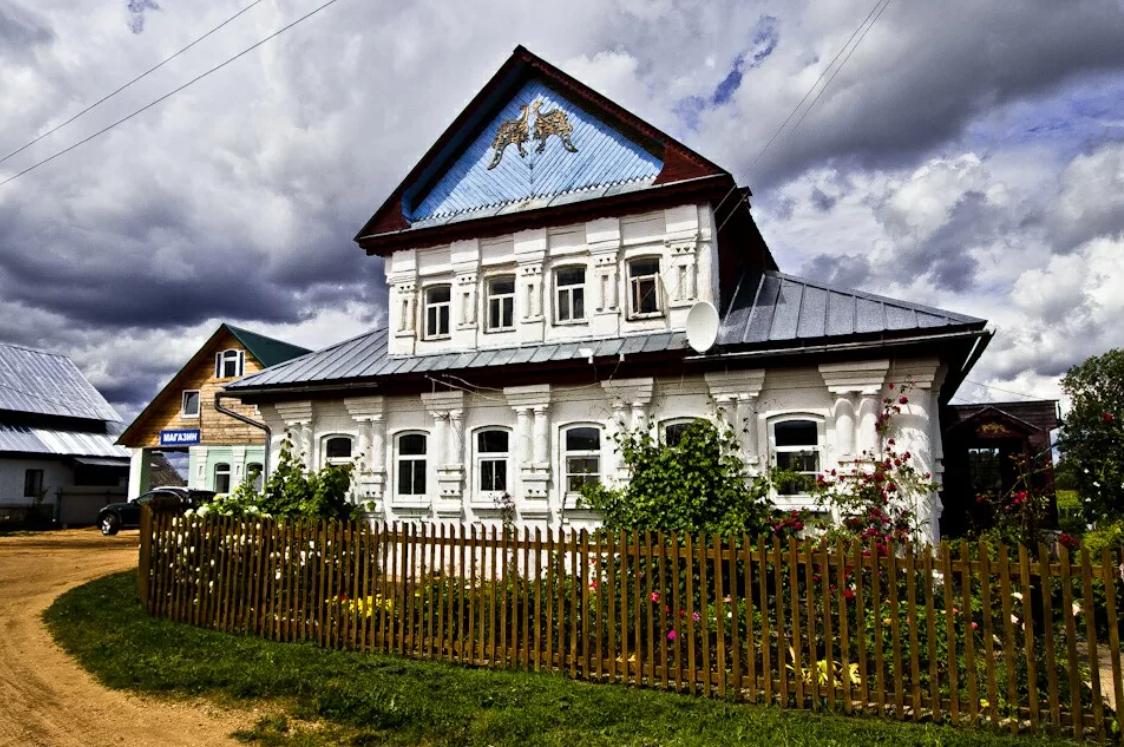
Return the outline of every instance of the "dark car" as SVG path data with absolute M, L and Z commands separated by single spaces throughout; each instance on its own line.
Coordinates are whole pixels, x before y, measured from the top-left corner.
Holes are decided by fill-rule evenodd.
M 181 487 L 159 487 L 126 502 L 108 504 L 99 512 L 98 524 L 103 536 L 114 536 L 121 528 L 135 528 L 140 526 L 141 506 L 151 505 L 155 508 L 178 510 L 185 510 L 209 501 L 216 494 L 210 491 L 192 490 Z

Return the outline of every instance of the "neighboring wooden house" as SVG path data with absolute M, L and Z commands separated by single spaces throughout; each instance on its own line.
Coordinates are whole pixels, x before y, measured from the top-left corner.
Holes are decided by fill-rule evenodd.
M 1057 513 L 1054 485 L 1052 432 L 1059 427 L 1058 401 L 1054 400 L 951 405 L 942 411 L 945 475 L 942 496 L 945 509 L 941 519 L 941 534 L 949 536 L 960 536 L 973 529 L 987 527 L 990 520 L 989 512 L 976 498 L 981 495 L 996 498 L 1008 497 L 1018 486 L 1021 471 L 1029 477 L 1030 486 L 1043 492 L 1048 502 L 1050 522 L 1056 527 Z
M 189 453 L 187 483 L 188 487 L 225 493 L 230 491 L 252 472 L 261 473 L 264 457 L 264 433 L 215 409 L 215 394 L 232 381 L 309 352 L 304 348 L 223 323 L 122 434 L 117 443 L 132 450 L 133 457 L 129 485 L 130 496 L 137 496 L 155 485 L 151 471 L 152 460 L 146 456 L 153 450 Z M 231 400 L 223 405 L 250 418 L 257 418 L 256 407 Z
M 874 423 L 890 382 L 916 381 L 900 419 L 898 437 L 921 471 L 941 472 L 938 409 L 952 397 L 990 338 L 985 320 L 783 274 L 752 218 L 748 191 L 721 167 L 520 47 L 434 144 L 355 236 L 360 248 L 383 259 L 390 294 L 388 326 L 226 385 L 229 392 L 258 407 L 274 433 L 273 454 L 290 432 L 310 470 L 335 461 L 359 461 L 357 498 L 374 502 L 376 515 L 389 520 L 499 522 L 509 495 L 521 525 L 593 527 L 599 518 L 576 504 L 582 484 L 625 480 L 612 439 L 618 428 L 645 429 L 670 440 L 694 417 L 720 418 L 738 430 L 743 460 L 752 472 L 774 464 L 812 475 L 847 463 L 879 442 Z M 938 495 L 916 496 L 916 509 L 933 541 L 941 509 Z M 718 338 L 688 345 L 688 318 L 711 319 Z M 816 508 L 810 495 L 777 494 L 778 506 Z
M 68 524 L 94 523 L 99 508 L 124 496 L 129 453 L 113 442 L 123 426 L 117 413 L 67 356 L 0 343 L 0 526 L 7 522 L 59 521 Z

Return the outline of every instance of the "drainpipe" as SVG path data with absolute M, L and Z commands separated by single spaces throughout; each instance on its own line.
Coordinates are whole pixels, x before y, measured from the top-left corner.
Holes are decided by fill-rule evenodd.
M 265 444 L 262 468 L 263 466 L 262 480 L 263 490 L 269 475 L 270 467 L 270 454 L 272 442 L 272 430 L 268 425 L 254 420 L 224 406 L 221 401 L 224 397 L 228 398 L 236 396 L 223 391 L 215 392 L 214 405 L 216 410 L 254 428 L 262 430 L 265 434 Z

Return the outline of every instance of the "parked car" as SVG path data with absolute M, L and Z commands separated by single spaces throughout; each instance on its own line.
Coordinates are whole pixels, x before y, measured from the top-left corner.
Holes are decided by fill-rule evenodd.
M 120 529 L 139 527 L 142 506 L 151 505 L 155 508 L 178 510 L 185 510 L 210 501 L 216 493 L 211 491 L 193 490 L 181 487 L 159 487 L 125 502 L 113 503 L 106 506 L 99 512 L 98 525 L 103 535 L 108 536 L 115 535 Z

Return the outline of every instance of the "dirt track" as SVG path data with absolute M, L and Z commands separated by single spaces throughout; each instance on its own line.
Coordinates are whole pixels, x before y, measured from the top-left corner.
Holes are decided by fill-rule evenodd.
M 210 708 L 141 698 L 102 687 L 55 644 L 39 616 L 57 595 L 82 582 L 136 565 L 137 533 L 131 531 L 113 539 L 103 538 L 95 530 L 71 530 L 24 537 L 0 537 L 0 747 L 121 747 L 206 747 L 239 744 L 227 735 L 246 723 L 247 717 Z

